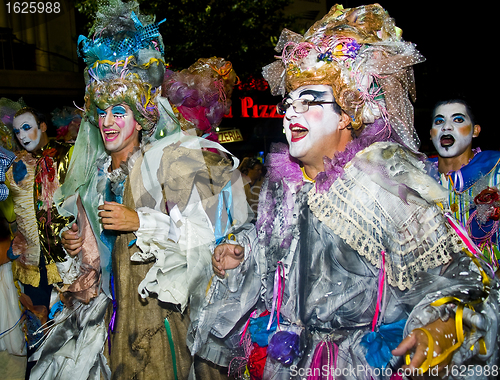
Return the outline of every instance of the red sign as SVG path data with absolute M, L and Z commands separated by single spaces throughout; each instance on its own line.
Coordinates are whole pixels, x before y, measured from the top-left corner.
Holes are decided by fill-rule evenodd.
M 241 117 L 250 118 L 248 117 L 257 118 L 283 118 L 283 115 L 277 114 L 275 105 L 254 105 L 254 101 L 250 96 L 241 98 Z

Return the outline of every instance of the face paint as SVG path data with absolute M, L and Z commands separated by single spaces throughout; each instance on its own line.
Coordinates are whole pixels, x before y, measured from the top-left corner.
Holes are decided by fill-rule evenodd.
M 443 104 L 436 108 L 433 119 L 433 125 L 431 131 L 431 139 L 438 153 L 441 157 L 448 158 L 459 156 L 471 148 L 472 140 L 474 132 L 474 127 L 464 105 L 459 103 L 452 103 L 450 104 Z
M 310 164 L 326 156 L 331 158 L 338 149 L 338 125 L 341 118 L 334 110 L 332 104 L 323 104 L 311 105 L 310 103 L 308 111 L 301 113 L 297 113 L 292 106 L 288 107 L 284 119 L 284 129 L 289 145 L 289 149 L 290 155 L 300 160 L 306 164 Z M 333 101 L 334 97 L 331 87 L 326 85 L 305 85 L 291 92 L 284 101 L 289 103 L 297 99 L 303 99 L 316 102 L 323 101 Z
M 14 118 L 13 123 L 13 131 L 22 147 L 24 147 L 28 152 L 33 152 L 41 148 L 40 143 L 43 132 L 40 129 L 38 125 L 34 116 L 30 112 L 26 112 Z
M 128 153 L 132 152 L 132 151 L 135 146 L 139 146 L 139 130 L 141 129 L 140 125 L 135 119 L 132 111 L 128 105 L 125 104 L 121 105 L 113 105 L 104 110 L 97 108 L 99 119 L 99 126 L 101 134 L 106 150 L 111 153 L 114 153 L 126 151 Z

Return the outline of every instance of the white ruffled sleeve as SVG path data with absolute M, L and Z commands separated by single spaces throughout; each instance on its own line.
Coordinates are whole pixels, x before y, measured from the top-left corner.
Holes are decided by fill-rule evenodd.
M 140 250 L 132 255 L 131 260 L 143 262 L 155 260 L 155 262 L 139 286 L 138 291 L 144 299 L 151 293 L 155 293 L 160 301 L 179 304 L 183 311 L 187 305 L 189 297 L 193 290 L 204 284 L 206 268 L 211 266 L 211 253 L 210 246 L 213 241 L 213 230 L 210 220 L 205 212 L 197 190 L 193 188 L 189 204 L 182 213 L 175 206 L 170 212 L 170 216 L 158 211 L 147 208 L 138 208 L 140 227 L 136 234 L 137 239 L 135 243 Z

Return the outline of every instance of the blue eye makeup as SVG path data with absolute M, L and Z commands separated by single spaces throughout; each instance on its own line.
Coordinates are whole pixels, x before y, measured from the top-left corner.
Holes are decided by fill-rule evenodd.
M 97 107 L 96 106 L 98 116 L 101 117 L 105 116 L 106 115 L 106 111 L 103 110 Z
M 117 106 L 113 106 L 112 111 L 113 115 L 120 116 L 124 116 L 127 112 L 127 111 L 124 106 L 118 105 Z
M 465 118 L 461 116 L 456 116 L 453 120 L 455 121 L 453 122 L 462 123 L 465 121 Z
M 32 126 L 30 124 L 26 123 L 25 123 L 19 128 L 21 129 L 13 129 L 13 131 L 15 134 L 19 134 L 21 130 L 26 131 L 28 131 L 32 129 Z
M 436 117 L 434 120 L 434 124 L 439 125 L 437 124 L 442 124 L 444 122 L 444 118 L 442 117 Z

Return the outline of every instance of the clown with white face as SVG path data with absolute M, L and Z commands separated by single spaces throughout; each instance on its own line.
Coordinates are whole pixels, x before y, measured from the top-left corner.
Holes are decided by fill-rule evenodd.
M 13 131 L 17 138 L 21 146 L 29 152 L 35 152 L 47 144 L 48 138 L 46 133 L 47 127 L 46 123 L 43 122 L 39 124 L 34 115 L 30 112 L 25 112 L 15 117 L 13 121 Z
M 116 169 L 139 144 L 139 133 L 142 128 L 140 124 L 136 121 L 132 109 L 126 104 L 119 104 L 107 107 L 104 111 L 98 107 L 97 112 L 99 116 L 99 127 L 105 148 L 109 152 L 112 159 L 112 168 Z
M 449 102 L 437 106 L 434 111 L 432 128 L 430 132 L 431 139 L 439 155 L 439 168 L 440 172 L 447 172 L 451 170 L 457 170 L 468 163 L 473 156 L 472 147 L 472 139 L 478 136 L 481 130 L 480 126 L 474 123 L 465 105 L 459 102 Z
M 315 178 L 318 173 L 324 170 L 323 157 L 332 158 L 336 151 L 344 150 L 346 144 L 352 139 L 350 131 L 346 128 L 349 124 L 349 117 L 341 110 L 337 111 L 334 107 L 336 105 L 331 86 L 325 85 L 305 85 L 289 93 L 278 107 L 278 111 L 285 114 L 283 123 L 286 137 L 289 144 L 290 155 L 301 161 L 307 174 L 310 178 Z

